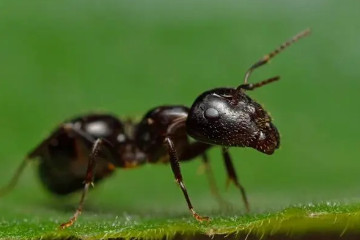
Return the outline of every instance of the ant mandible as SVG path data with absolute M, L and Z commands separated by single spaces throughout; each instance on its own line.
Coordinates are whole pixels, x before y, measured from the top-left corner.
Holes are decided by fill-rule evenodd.
M 272 123 L 270 115 L 244 92 L 255 89 L 280 79 L 278 76 L 253 84 L 247 82 L 252 72 L 257 68 L 267 63 L 272 58 L 296 41 L 310 33 L 309 29 L 296 35 L 269 54 L 263 57 L 249 68 L 245 75 L 244 83 L 235 88 L 217 88 L 205 92 L 198 97 L 190 108 L 178 105 L 174 106 L 160 106 L 149 111 L 139 123 L 123 122 L 111 115 L 105 114 L 92 114 L 73 119 L 62 124 L 34 149 L 27 156 L 19 167 L 8 185 L 0 192 L 2 196 L 14 187 L 22 171 L 30 160 L 36 158 L 40 159 L 39 171 L 40 179 L 47 189 L 58 195 L 65 195 L 83 189 L 80 201 L 77 209 L 70 220 L 60 225 L 61 229 L 71 226 L 82 212 L 84 200 L 90 185 L 110 175 L 116 167 L 121 168 L 134 168 L 146 163 L 169 163 L 177 182 L 183 193 L 189 209 L 195 219 L 201 222 L 210 218 L 201 216 L 194 210 L 184 183 L 179 162 L 188 161 L 201 155 L 205 164 L 209 165 L 206 150 L 215 145 L 222 145 L 222 152 L 229 181 L 233 182 L 241 192 L 243 201 L 248 211 L 249 205 L 245 191 L 238 179 L 228 149 L 230 147 L 250 147 L 266 154 L 272 154 L 279 146 L 280 140 L 278 130 Z M 189 136 L 193 137 L 194 141 L 189 141 Z

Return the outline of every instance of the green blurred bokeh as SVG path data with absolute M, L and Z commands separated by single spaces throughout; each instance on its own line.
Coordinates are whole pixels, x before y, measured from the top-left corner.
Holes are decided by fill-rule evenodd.
M 360 140 L 359 120 L 360 116 L 359 96 L 360 20 L 358 12 L 360 1 L 159 1 L 67 1 L 0 1 L 0 185 L 6 183 L 26 153 L 42 140 L 62 121 L 77 115 L 95 111 L 110 112 L 124 118 L 131 116 L 138 120 L 148 109 L 165 104 L 182 104 L 190 106 L 196 97 L 205 90 L 222 86 L 235 86 L 241 83 L 246 69 L 258 59 L 301 30 L 311 27 L 313 32 L 310 37 L 299 42 L 252 75 L 251 83 L 280 74 L 281 81 L 249 93 L 272 114 L 275 124 L 281 132 L 281 148 L 273 155 L 267 156 L 252 149 L 230 149 L 242 183 L 246 186 L 254 212 L 273 210 L 294 204 L 327 201 L 353 202 L 359 200 Z M 187 214 L 186 205 L 181 192 L 174 183 L 169 165 L 148 165 L 134 170 L 118 170 L 114 176 L 99 184 L 90 194 L 86 205 L 96 213 L 103 212 L 112 216 L 138 212 Z M 64 205 L 75 207 L 79 195 L 58 201 L 43 189 L 37 176 L 36 163 L 26 171 L 14 193 L 0 200 L 1 212 L 5 207 L 10 216 L 37 216 L 41 210 L 53 213 L 51 209 Z M 192 162 L 182 164 L 183 175 L 195 207 L 201 212 L 210 214 L 219 207 L 212 197 L 204 175 L 199 174 L 200 158 Z M 225 192 L 224 187 L 226 178 L 219 147 L 210 151 L 213 167 L 221 192 L 235 207 L 234 215 L 243 210 L 239 192 L 233 187 Z

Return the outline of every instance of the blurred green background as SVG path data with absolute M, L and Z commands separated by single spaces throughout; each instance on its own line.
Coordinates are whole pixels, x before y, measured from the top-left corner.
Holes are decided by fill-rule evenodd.
M 0 1 L 0 184 L 5 185 L 25 154 L 45 137 L 61 122 L 74 116 L 95 111 L 110 112 L 124 118 L 131 116 L 138 119 L 149 109 L 162 104 L 183 104 L 189 106 L 200 93 L 209 89 L 222 86 L 236 86 L 242 82 L 245 71 L 255 61 L 301 30 L 311 27 L 313 32 L 311 36 L 299 42 L 252 75 L 251 83 L 280 74 L 281 81 L 249 93 L 271 113 L 281 134 L 281 148 L 270 157 L 250 149 L 232 148 L 231 152 L 241 181 L 246 187 L 253 212 L 271 211 L 291 205 L 327 201 L 354 202 L 359 200 L 360 193 L 359 178 L 359 133 L 360 108 L 359 103 L 360 16 L 360 1 L 182 1 L 66 1 Z M 81 222 L 92 214 L 105 214 L 109 219 L 126 214 L 188 215 L 186 204 L 181 192 L 174 182 L 169 165 L 147 165 L 135 170 L 118 170 L 114 176 L 98 184 L 89 196 Z M 6 220 L 18 217 L 56 218 L 60 213 L 67 217 L 76 206 L 79 195 L 58 200 L 45 191 L 37 176 L 35 163 L 25 173 L 15 191 L 0 200 L 1 219 Z M 219 209 L 210 192 L 205 175 L 199 174 L 200 159 L 182 164 L 183 175 L 195 208 L 201 213 L 214 216 Z M 233 187 L 225 192 L 225 172 L 219 148 L 212 148 L 210 154 L 217 181 L 223 196 L 233 203 L 235 210 L 230 215 L 240 214 L 243 210 L 239 192 Z

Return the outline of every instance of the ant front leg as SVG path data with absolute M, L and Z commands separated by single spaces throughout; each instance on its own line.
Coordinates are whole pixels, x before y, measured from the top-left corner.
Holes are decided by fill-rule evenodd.
M 196 157 L 201 156 L 203 164 L 212 195 L 213 195 L 220 206 L 228 207 L 230 204 L 223 199 L 220 194 L 216 183 L 215 179 L 206 150 L 208 150 L 211 146 L 211 145 L 196 141 L 195 141 L 184 146 L 184 148 L 182 152 L 178 157 L 179 157 L 180 161 L 188 161 Z
M 104 139 L 99 138 L 95 141 L 93 145 L 92 150 L 89 156 L 89 160 L 85 178 L 84 183 L 85 184 L 82 193 L 80 201 L 77 209 L 74 214 L 70 219 L 69 221 L 62 224 L 60 226 L 61 229 L 64 229 L 74 224 L 78 217 L 82 212 L 85 199 L 86 196 L 88 192 L 90 185 L 92 185 L 95 174 L 95 172 L 96 164 L 99 158 L 99 154 L 104 150 L 110 149 L 108 148 L 113 146 Z
M 233 182 L 237 188 L 241 191 L 243 201 L 247 212 L 249 212 L 250 209 L 246 193 L 244 188 L 240 183 L 239 181 L 234 167 L 229 153 L 227 148 L 223 147 L 222 150 L 223 157 L 225 162 L 226 170 L 227 170 L 228 178 L 227 185 L 231 182 Z
M 183 182 L 182 174 L 181 173 L 180 166 L 178 158 L 174 144 L 170 137 L 166 137 L 164 141 L 165 144 L 168 150 L 168 155 L 169 153 L 171 167 L 175 177 L 176 181 L 180 187 L 183 193 L 185 198 L 188 205 L 188 207 L 192 214 L 195 219 L 199 221 L 207 221 L 210 219 L 207 217 L 203 217 L 198 214 L 197 214 L 192 205 L 185 186 Z

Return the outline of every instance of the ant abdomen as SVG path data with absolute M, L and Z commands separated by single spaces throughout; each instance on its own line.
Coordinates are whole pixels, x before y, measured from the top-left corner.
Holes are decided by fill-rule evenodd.
M 84 181 L 88 164 L 88 157 L 92 150 L 93 141 L 97 139 L 102 138 L 109 142 L 113 145 L 117 145 L 117 138 L 124 133 L 124 128 L 122 123 L 116 118 L 111 115 L 105 114 L 90 114 L 84 116 L 72 119 L 66 122 L 56 129 L 42 144 L 29 154 L 29 158 L 40 158 L 39 170 L 39 174 L 41 181 L 47 189 L 56 194 L 63 195 L 71 193 L 84 187 Z M 111 162 L 114 162 L 118 159 L 103 159 L 107 157 L 103 156 L 103 158 L 99 158 L 97 165 L 97 170 L 94 176 L 94 183 L 112 173 L 114 169 Z

